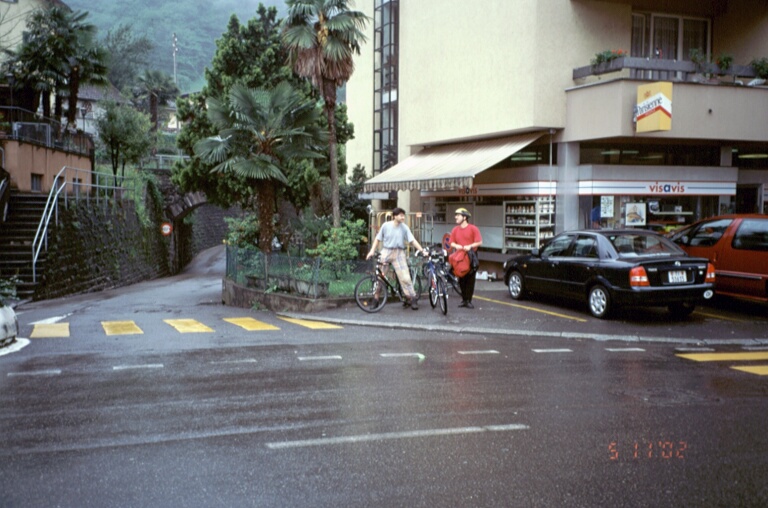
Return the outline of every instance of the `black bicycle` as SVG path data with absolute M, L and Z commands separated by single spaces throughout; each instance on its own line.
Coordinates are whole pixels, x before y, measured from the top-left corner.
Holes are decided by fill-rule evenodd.
M 356 303 L 361 310 L 371 313 L 378 312 L 386 305 L 388 298 L 398 298 L 406 305 L 407 300 L 399 280 L 393 270 L 387 270 L 389 263 L 381 261 L 380 254 L 376 253 L 374 260 L 375 268 L 358 282 L 355 287 L 354 294 Z M 422 281 L 415 266 L 410 263 L 409 268 L 417 300 L 420 296 L 422 291 Z
M 440 244 L 429 248 L 427 261 L 423 266 L 423 274 L 427 282 L 429 290 L 429 298 L 430 304 L 433 309 L 439 304 L 441 312 L 446 316 L 448 307 L 448 283 L 446 279 L 446 269 L 445 252 Z

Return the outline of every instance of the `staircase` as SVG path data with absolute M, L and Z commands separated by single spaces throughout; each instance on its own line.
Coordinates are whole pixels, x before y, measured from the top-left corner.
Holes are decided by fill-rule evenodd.
M 23 193 L 11 190 L 8 206 L 8 214 L 6 222 L 0 224 L 0 277 L 8 278 L 16 274 L 21 281 L 17 287 L 17 297 L 22 300 L 31 299 L 33 295 L 37 284 L 32 282 L 32 244 L 48 198 L 47 194 Z M 36 271 L 38 275 L 42 273 L 45 260 L 44 248 L 40 254 Z

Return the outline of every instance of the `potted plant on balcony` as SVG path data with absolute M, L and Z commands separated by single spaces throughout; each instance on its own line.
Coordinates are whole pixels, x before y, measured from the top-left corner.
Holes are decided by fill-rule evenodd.
M 759 59 L 754 59 L 750 62 L 750 66 L 752 67 L 755 72 L 757 80 L 758 79 L 763 81 L 762 85 L 768 78 L 768 58 L 764 57 Z
M 627 51 L 620 49 L 615 50 L 606 50 L 595 54 L 590 63 L 592 67 L 593 72 L 598 73 L 614 70 L 619 70 L 623 64 L 623 58 L 627 56 Z

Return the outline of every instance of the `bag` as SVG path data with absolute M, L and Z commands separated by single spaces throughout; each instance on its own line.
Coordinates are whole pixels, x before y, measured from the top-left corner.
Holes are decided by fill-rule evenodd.
M 454 274 L 458 277 L 463 277 L 469 273 L 471 269 L 470 260 L 468 255 L 466 251 L 460 249 L 452 253 L 449 257 L 449 262 L 453 269 Z
M 470 250 L 469 252 L 468 250 L 468 255 L 470 262 L 470 269 L 472 273 L 477 272 L 477 271 L 479 267 L 479 258 L 475 250 Z

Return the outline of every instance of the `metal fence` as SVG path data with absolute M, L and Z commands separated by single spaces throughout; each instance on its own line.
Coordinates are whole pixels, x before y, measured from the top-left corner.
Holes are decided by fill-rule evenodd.
M 318 257 L 293 256 L 283 253 L 264 253 L 254 247 L 239 247 L 232 245 L 226 245 L 226 277 L 238 284 L 267 292 L 286 292 L 310 298 L 354 297 L 355 284 L 372 268 L 371 261 L 354 260 L 330 262 Z

